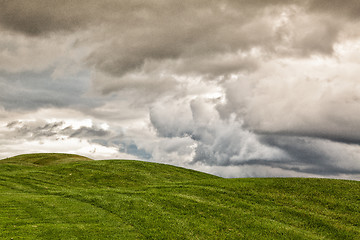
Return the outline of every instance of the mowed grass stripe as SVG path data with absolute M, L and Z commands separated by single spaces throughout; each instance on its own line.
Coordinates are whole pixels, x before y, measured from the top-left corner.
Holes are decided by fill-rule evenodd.
M 102 238 L 116 236 L 127 236 L 138 239 L 142 236 L 132 226 L 125 223 L 119 216 L 97 206 L 77 199 L 62 196 L 29 194 L 17 194 L 15 198 L 19 200 L 14 201 L 14 196 L 1 194 L 0 205 L 0 221 L 8 224 L 2 224 L 1 227 L 0 237 L 8 239 L 11 237 L 16 238 L 35 239 L 39 237 L 46 237 L 46 239 L 66 239 L 75 233 L 79 236 L 84 237 L 99 236 Z

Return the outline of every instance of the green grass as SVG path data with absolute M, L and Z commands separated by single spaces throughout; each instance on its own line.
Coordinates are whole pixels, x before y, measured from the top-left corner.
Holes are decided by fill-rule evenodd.
M 1 163 L 5 163 L 23 165 L 30 165 L 28 166 L 37 165 L 41 166 L 50 165 L 54 165 L 62 163 L 66 163 L 84 161 L 92 161 L 89 158 L 73 154 L 51 153 L 39 153 L 37 154 L 25 154 L 16 156 L 1 160 L 0 164 Z
M 342 180 L 287 178 L 252 179 L 225 179 L 195 171 L 162 164 L 125 160 L 92 161 L 86 158 L 74 155 L 54 154 L 32 154 L 19 156 L 0 161 L 0 239 L 360 239 L 360 182 Z

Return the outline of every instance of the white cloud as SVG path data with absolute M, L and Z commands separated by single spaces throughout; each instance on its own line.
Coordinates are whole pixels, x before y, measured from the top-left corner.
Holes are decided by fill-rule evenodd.
M 262 68 L 257 72 L 246 77 L 239 77 L 227 82 L 224 86 L 226 90 L 227 102 L 225 106 L 219 106 L 220 111 L 227 113 L 235 112 L 245 120 L 245 124 L 255 131 L 262 132 L 301 134 L 342 140 L 355 141 L 360 140 L 356 129 L 360 122 L 358 105 L 360 104 L 360 86 L 357 77 L 360 73 L 358 66 L 360 62 L 348 61 L 350 52 L 346 50 L 339 44 L 336 49 L 336 58 L 323 58 L 315 57 L 303 60 L 284 58 L 276 59 L 262 64 Z

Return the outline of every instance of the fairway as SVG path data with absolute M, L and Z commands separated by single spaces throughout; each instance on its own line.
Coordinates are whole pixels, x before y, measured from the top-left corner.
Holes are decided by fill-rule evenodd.
M 322 179 L 281 178 L 255 179 L 226 179 L 195 171 L 163 164 L 126 160 L 112 160 L 94 161 L 80 156 L 64 154 L 34 154 L 20 156 L 0 161 L 0 239 L 360 239 L 360 182 L 354 181 Z

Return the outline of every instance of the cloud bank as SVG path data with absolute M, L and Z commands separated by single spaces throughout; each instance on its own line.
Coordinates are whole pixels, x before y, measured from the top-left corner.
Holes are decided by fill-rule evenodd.
M 295 176 L 360 178 L 360 133 L 360 101 L 359 64 L 360 38 L 357 28 L 359 16 L 359 1 L 317 0 L 282 0 L 260 1 L 256 0 L 176 1 L 61 0 L 50 3 L 44 0 L 0 0 L 0 124 L 1 146 L 10 149 L 2 154 L 14 155 L 30 144 L 33 149 L 43 152 L 59 149 L 65 152 L 79 152 L 99 158 L 133 158 L 179 165 L 230 177 L 255 176 Z

